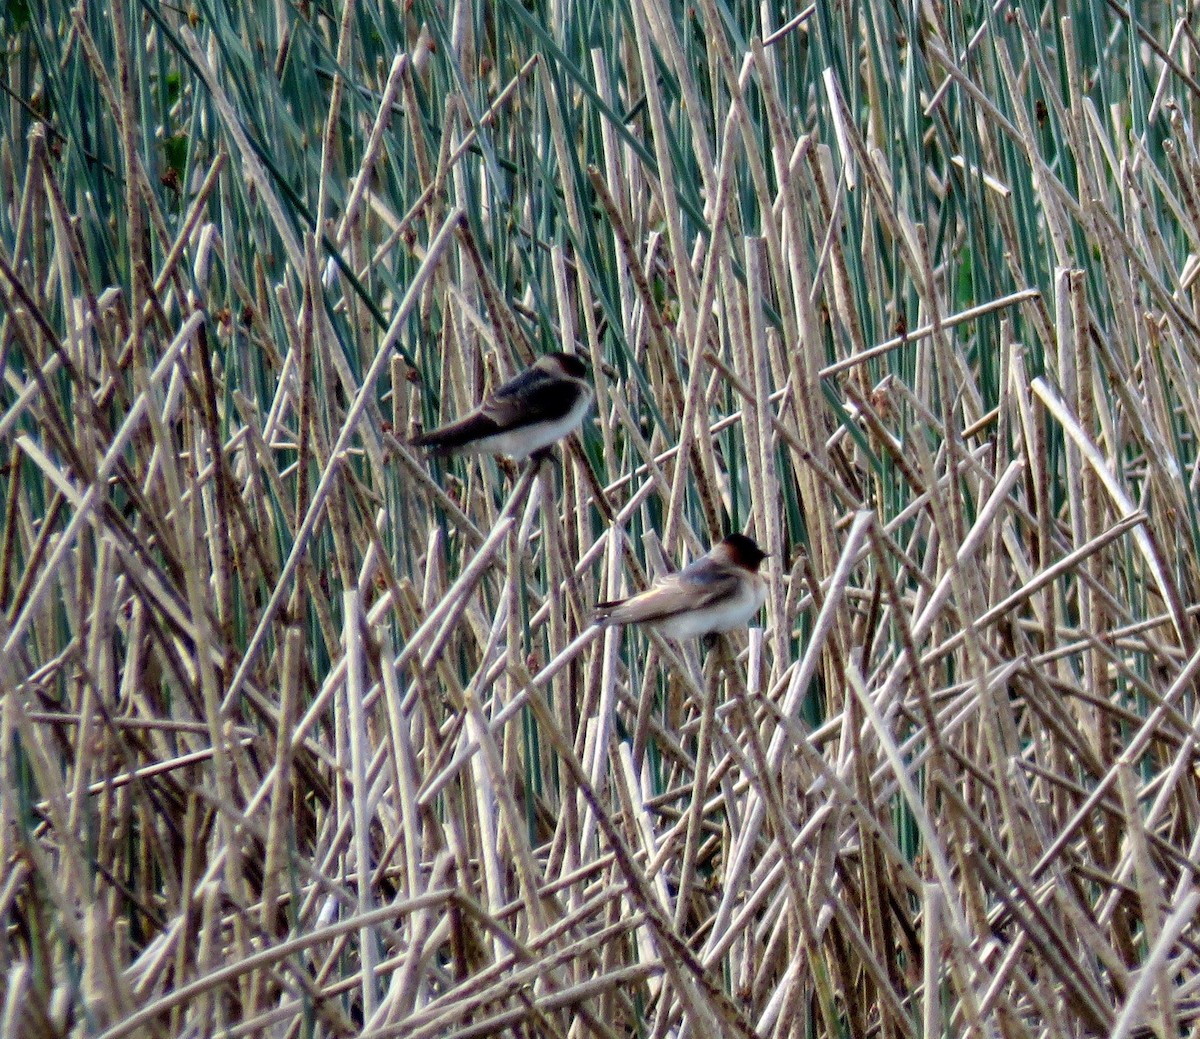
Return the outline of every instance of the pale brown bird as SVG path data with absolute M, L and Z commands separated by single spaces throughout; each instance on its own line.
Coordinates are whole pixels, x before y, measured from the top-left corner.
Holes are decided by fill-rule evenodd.
M 578 355 L 560 352 L 543 355 L 530 367 L 492 393 L 470 414 L 459 420 L 414 438 L 410 443 L 440 455 L 462 453 L 502 455 L 519 460 L 545 451 L 554 443 L 578 427 L 592 404 L 594 392 L 587 379 L 589 367 Z
M 736 533 L 723 539 L 706 554 L 679 572 L 662 577 L 648 590 L 632 597 L 598 604 L 596 622 L 603 625 L 643 624 L 654 628 L 667 637 L 678 640 L 727 631 L 748 624 L 766 600 L 767 583 L 758 570 L 766 555 L 750 537 Z

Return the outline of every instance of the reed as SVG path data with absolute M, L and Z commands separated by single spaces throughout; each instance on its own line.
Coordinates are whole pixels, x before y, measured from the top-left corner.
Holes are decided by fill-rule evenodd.
M 1200 752 L 1197 747 L 1200 269 L 1199 43 L 1186 13 L 1108 4 L 828 4 L 531 2 L 45 3 L 0 12 L 0 921 L 0 1034 L 8 1036 L 597 1036 L 1049 1039 L 1200 1035 Z M 567 345 L 594 363 L 596 415 L 539 470 L 486 459 L 422 459 L 407 439 L 466 410 L 535 356 Z M 707 649 L 592 625 L 592 608 L 696 557 L 731 529 L 749 532 L 771 555 L 761 624 Z

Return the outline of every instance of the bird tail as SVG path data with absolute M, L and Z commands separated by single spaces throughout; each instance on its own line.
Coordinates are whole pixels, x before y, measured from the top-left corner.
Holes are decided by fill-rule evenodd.
M 602 602 L 595 605 L 593 616 L 593 624 L 603 626 L 607 626 L 612 623 L 612 614 L 625 604 L 629 600 L 625 599 Z
M 495 434 L 500 431 L 492 418 L 476 413 L 467 416 L 457 421 L 429 431 L 414 438 L 409 442 L 434 454 L 442 455 L 471 450 L 473 444 L 479 440 Z
M 451 439 L 444 436 L 442 430 L 436 430 L 412 438 L 406 442 L 411 446 L 420 449 L 433 456 L 442 456 L 452 454 L 457 446 Z

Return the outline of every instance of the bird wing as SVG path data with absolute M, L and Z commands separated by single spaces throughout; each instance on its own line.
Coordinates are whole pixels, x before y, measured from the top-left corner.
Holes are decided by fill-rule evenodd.
M 495 423 L 495 432 L 501 432 L 542 421 L 560 419 L 575 401 L 577 387 L 572 383 L 534 367 L 526 370 L 486 398 L 478 410 L 479 416 Z
M 598 605 L 599 617 L 618 623 L 637 623 L 665 619 L 687 611 L 706 609 L 735 593 L 739 585 L 739 577 L 724 566 L 705 556 L 678 573 L 662 578 L 646 591 L 629 599 Z
M 477 409 L 462 419 L 417 437 L 412 441 L 416 446 L 429 447 L 437 451 L 450 451 L 477 440 L 547 420 L 562 418 L 576 398 L 563 382 L 536 368 L 529 368 L 488 396 Z

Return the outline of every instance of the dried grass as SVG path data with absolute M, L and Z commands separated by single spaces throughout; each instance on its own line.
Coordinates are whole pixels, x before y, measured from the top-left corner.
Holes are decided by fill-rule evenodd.
M 1119 4 L 1080 8 L 819 6 L 778 16 L 756 5 L 385 5 L 182 11 L 114 2 L 8 9 L 0 155 L 0 493 L 0 812 L 0 1034 L 147 1036 L 1047 1037 L 1200 1035 L 1200 776 L 1196 735 L 1200 312 L 1197 41 L 1187 19 L 1138 22 Z M 487 387 L 564 341 L 595 362 L 597 417 L 540 471 L 478 461 L 427 464 L 404 443 L 411 431 L 468 409 Z M 748 529 L 772 554 L 763 624 L 708 651 L 590 625 L 592 605 L 694 557 L 729 529 Z

